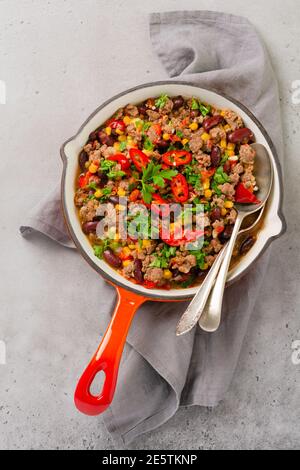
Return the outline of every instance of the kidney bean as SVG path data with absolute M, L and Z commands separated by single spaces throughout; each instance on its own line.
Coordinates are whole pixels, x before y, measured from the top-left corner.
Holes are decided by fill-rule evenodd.
M 109 248 L 105 250 L 103 254 L 103 257 L 108 264 L 115 268 L 119 268 L 121 266 L 122 262 L 120 258 L 116 255 L 113 252 L 113 251 Z
M 93 131 L 92 133 L 90 133 L 88 141 L 91 142 L 97 140 L 98 140 L 98 131 L 97 130 Z
M 138 107 L 138 110 L 141 115 L 145 116 L 147 113 L 147 109 L 146 105 L 142 104 L 142 105 Z
M 104 145 L 104 144 L 108 146 L 113 146 L 114 142 L 114 138 L 112 136 L 108 136 L 103 130 L 100 130 L 98 133 L 98 138 L 100 142 Z
M 199 117 L 200 111 L 198 110 L 191 110 L 190 112 L 190 116 L 193 118 L 197 117 L 198 115 Z
M 142 265 L 142 261 L 138 259 L 137 258 L 134 262 L 134 277 L 137 282 L 142 283 L 143 281 Z
M 173 103 L 173 109 L 176 110 L 183 106 L 184 104 L 184 100 L 182 96 L 180 95 L 176 97 L 175 97 L 172 99 Z
M 213 167 L 217 167 L 219 165 L 221 158 L 221 151 L 220 147 L 216 146 L 213 146 L 211 152 L 211 163 Z
M 202 125 L 206 132 L 207 132 L 212 128 L 218 125 L 223 121 L 223 117 L 220 115 L 216 115 L 211 117 L 205 118 Z
M 219 220 L 221 219 L 221 212 L 220 208 L 217 207 L 213 209 L 210 214 L 210 218 L 212 222 L 216 222 L 214 221 Z
M 97 216 L 97 215 L 93 218 L 93 222 L 98 222 L 100 221 L 105 217 L 101 215 Z
M 219 240 L 223 243 L 225 243 L 231 236 L 233 229 L 234 225 L 226 225 L 223 231 L 219 235 Z
M 165 152 L 169 145 L 169 142 L 163 139 L 159 139 L 156 143 L 155 145 L 157 146 L 159 151 Z
M 79 155 L 78 160 L 78 162 L 80 167 L 83 172 L 85 169 L 85 165 L 89 158 L 87 153 L 86 153 L 83 149 Z
M 99 170 L 98 172 L 99 180 L 98 185 L 101 189 L 102 188 L 107 184 L 108 180 L 108 176 L 104 173 Z
M 96 232 L 96 226 L 97 228 L 98 221 L 93 221 L 91 222 L 86 222 L 82 225 L 82 229 L 85 234 L 90 234 L 88 233 Z
M 119 197 L 117 196 L 112 195 L 114 196 L 110 196 L 108 200 L 110 200 L 108 201 L 115 205 L 119 203 Z
M 228 135 L 228 141 L 231 143 L 247 143 L 250 141 L 252 141 L 254 136 L 252 131 L 248 128 L 239 128 L 234 131 Z
M 242 243 L 239 250 L 240 254 L 243 255 L 247 253 L 254 244 L 255 243 L 255 239 L 254 236 L 251 235 L 245 239 Z

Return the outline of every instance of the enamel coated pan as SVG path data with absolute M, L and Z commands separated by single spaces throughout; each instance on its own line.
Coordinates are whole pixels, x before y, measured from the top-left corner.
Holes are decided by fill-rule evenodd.
M 90 133 L 113 115 L 115 111 L 129 103 L 138 103 L 150 97 L 158 96 L 165 93 L 170 96 L 182 95 L 199 97 L 202 101 L 210 103 L 219 108 L 229 108 L 237 112 L 242 118 L 246 126 L 253 131 L 257 142 L 262 144 L 266 147 L 270 154 L 274 172 L 274 179 L 272 191 L 264 214 L 264 224 L 258 234 L 257 241 L 247 254 L 237 263 L 229 273 L 227 281 L 230 284 L 241 278 L 272 241 L 283 233 L 285 229 L 285 221 L 281 211 L 282 191 L 281 172 L 275 148 L 265 130 L 259 122 L 246 107 L 230 97 L 222 95 L 212 90 L 200 88 L 191 83 L 183 82 L 162 81 L 138 86 L 122 93 L 105 102 L 92 114 L 82 126 L 77 134 L 66 142 L 61 149 L 61 154 L 63 161 L 62 190 L 62 199 L 64 216 L 71 236 L 77 248 L 89 264 L 103 277 L 117 289 L 118 299 L 112 319 L 98 349 L 80 379 L 75 392 L 75 404 L 80 411 L 89 415 L 97 415 L 106 410 L 112 402 L 116 385 L 119 365 L 122 353 L 130 325 L 136 311 L 145 301 L 181 301 L 191 298 L 199 287 L 171 290 L 149 289 L 126 280 L 105 262 L 95 257 L 92 247 L 82 231 L 74 202 L 75 181 L 78 168 L 78 154 L 87 141 Z M 105 379 L 102 391 L 98 396 L 93 395 L 90 390 L 96 375 L 101 371 L 105 373 Z

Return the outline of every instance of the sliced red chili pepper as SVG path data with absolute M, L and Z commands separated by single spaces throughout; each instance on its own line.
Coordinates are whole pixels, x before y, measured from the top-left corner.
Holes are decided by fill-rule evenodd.
M 119 120 L 113 119 L 107 122 L 107 126 L 110 127 L 115 130 L 120 130 L 118 131 L 124 132 L 126 128 L 126 126 L 123 120 Z
M 140 195 L 140 191 L 138 189 L 134 189 L 131 193 L 129 197 L 129 199 L 131 202 L 135 202 L 139 199 Z
M 172 150 L 168 152 L 167 152 L 162 156 L 162 160 L 166 165 L 170 166 L 174 166 L 176 167 L 180 165 L 184 165 L 188 164 L 192 160 L 192 156 L 190 152 L 182 150 Z
M 145 203 L 143 200 L 142 202 L 146 207 L 150 209 L 152 208 L 153 212 L 154 212 L 164 217 L 165 216 L 169 216 L 170 212 L 170 208 L 168 202 L 162 198 L 159 194 L 152 194 L 152 200 L 151 204 Z M 155 207 L 155 205 L 160 205 L 160 207 Z
M 135 148 L 131 148 L 129 152 L 130 156 L 130 157 L 132 160 L 137 169 L 140 171 L 148 165 L 149 161 L 149 160 L 148 156 L 144 154 L 141 150 Z
M 89 179 L 92 175 L 92 173 L 90 173 L 89 171 L 84 174 L 81 174 L 79 177 L 78 183 L 80 188 L 82 188 L 86 187 L 89 183 Z
M 187 201 L 189 196 L 189 189 L 188 184 L 186 178 L 181 174 L 177 174 L 171 181 L 171 189 L 177 202 L 182 203 Z
M 120 164 L 121 166 L 121 170 L 125 171 L 129 169 L 130 167 L 130 161 L 123 154 L 119 153 L 120 154 L 110 155 L 112 156 L 108 157 L 108 160 L 116 162 Z
M 170 238 L 166 239 L 167 238 L 162 238 L 163 241 L 167 244 L 171 246 L 179 246 L 182 244 L 189 242 L 193 242 L 197 240 L 200 237 L 204 235 L 204 231 L 202 230 L 193 230 L 195 231 L 191 231 L 187 232 L 185 236 L 179 239 L 176 239 L 174 234 L 170 234 Z
M 235 201 L 238 203 L 248 203 L 259 204 L 261 201 L 250 191 L 241 183 L 239 183 L 236 188 L 235 197 Z

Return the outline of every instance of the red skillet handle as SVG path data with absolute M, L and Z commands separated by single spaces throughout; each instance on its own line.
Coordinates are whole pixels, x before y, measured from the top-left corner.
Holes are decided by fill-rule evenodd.
M 120 361 L 127 335 L 131 322 L 138 307 L 148 299 L 126 290 L 120 287 L 116 287 L 118 294 L 118 301 L 113 316 L 100 345 L 94 356 L 81 377 L 78 383 L 75 393 L 75 404 L 79 411 L 88 415 L 97 415 L 105 411 L 112 402 L 116 386 L 119 366 Z M 90 388 L 96 374 L 101 371 L 105 372 L 105 382 L 101 394 L 98 396 L 91 395 Z

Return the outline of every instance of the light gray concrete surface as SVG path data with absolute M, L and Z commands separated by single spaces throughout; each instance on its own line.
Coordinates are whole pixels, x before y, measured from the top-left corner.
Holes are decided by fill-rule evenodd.
M 300 290 L 299 185 L 300 105 L 291 104 L 292 82 L 300 78 L 300 8 L 298 0 L 228 1 L 174 0 L 157 1 L 129 0 L 0 0 L 0 80 L 5 80 L 7 88 L 7 104 L 0 106 L 1 185 L 0 340 L 5 341 L 7 349 L 7 364 L 0 366 L 0 449 L 45 449 L 49 448 L 112 449 L 113 444 L 100 418 L 89 418 L 78 413 L 73 406 L 72 397 L 76 381 L 99 340 L 99 320 L 103 299 L 99 299 L 94 273 L 75 252 L 66 250 L 41 237 L 25 240 L 18 235 L 18 226 L 24 222 L 24 216 L 39 197 L 46 193 L 60 177 L 61 165 L 58 150 L 62 142 L 76 131 L 82 122 L 99 103 L 100 96 L 108 97 L 135 84 L 166 77 L 164 70 L 154 75 L 151 70 L 157 59 L 151 50 L 148 33 L 147 13 L 152 11 L 184 9 L 202 9 L 221 10 L 246 16 L 255 24 L 267 45 L 279 80 L 285 140 L 285 212 L 289 226 L 288 233 L 274 244 L 272 261 L 253 315 L 232 386 L 223 403 L 216 409 L 181 409 L 176 416 L 158 430 L 142 436 L 131 445 L 132 449 L 274 449 L 299 448 L 300 434 L 300 365 L 292 364 L 292 342 L 300 339 Z M 75 286 L 69 273 L 80 269 L 81 281 Z M 72 315 L 79 308 L 81 315 Z

